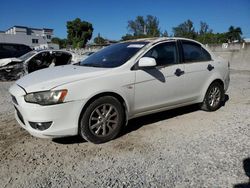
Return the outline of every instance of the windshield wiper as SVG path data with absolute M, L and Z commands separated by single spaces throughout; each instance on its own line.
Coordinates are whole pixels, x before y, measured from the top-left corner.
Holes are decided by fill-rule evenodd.
M 96 64 L 81 64 L 81 66 L 95 67 L 99 67 L 103 68 L 103 66 Z

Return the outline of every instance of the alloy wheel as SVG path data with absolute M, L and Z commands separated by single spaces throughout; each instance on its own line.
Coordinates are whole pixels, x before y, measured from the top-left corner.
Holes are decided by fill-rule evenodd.
M 219 105 L 221 98 L 221 93 L 220 89 L 216 86 L 215 86 L 209 91 L 208 100 L 208 104 L 212 107 L 217 107 L 215 106 Z
M 118 116 L 118 112 L 116 108 L 116 107 L 111 104 L 102 104 L 94 109 L 90 116 L 89 121 L 89 128 L 92 133 L 98 137 L 103 137 L 108 135 L 111 134 L 118 125 L 119 120 Z

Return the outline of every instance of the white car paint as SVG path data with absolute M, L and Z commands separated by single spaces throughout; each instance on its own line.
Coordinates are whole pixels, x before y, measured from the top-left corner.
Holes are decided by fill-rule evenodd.
M 152 69 L 143 69 L 133 70 L 133 66 L 142 58 L 145 53 L 160 43 L 171 41 L 184 40 L 192 41 L 192 40 L 177 38 L 162 38 L 158 39 L 142 39 L 150 42 L 124 64 L 115 68 L 107 68 L 87 67 L 72 65 L 61 66 L 49 69 L 37 71 L 26 76 L 16 82 L 9 90 L 12 96 L 14 96 L 18 104 L 13 103 L 16 109 L 22 114 L 24 123 L 22 123 L 16 113 L 16 118 L 20 125 L 34 136 L 51 138 L 74 135 L 78 134 L 79 118 L 82 110 L 88 101 L 98 94 L 109 92 L 115 93 L 123 98 L 127 116 L 127 120 L 140 116 L 148 114 L 191 104 L 202 102 L 208 87 L 215 80 L 221 80 L 224 84 L 225 91 L 227 90 L 229 82 L 229 72 L 227 64 L 228 63 L 216 58 L 210 51 L 212 58 L 212 62 L 192 63 L 184 63 Z M 41 91 L 58 90 L 67 89 L 68 93 L 63 103 L 54 105 L 45 106 L 25 102 L 24 96 L 29 93 Z M 51 127 L 42 131 L 34 129 L 29 125 L 30 120 L 32 122 L 39 122 L 54 121 Z M 176 69 L 184 70 L 185 74 L 177 77 L 175 73 Z M 208 71 L 207 67 L 210 63 L 215 67 L 213 71 Z M 203 48 L 209 51 L 202 45 Z
M 19 62 L 23 61 L 17 58 L 2 58 L 4 59 L 0 59 L 0 67 L 2 67 L 10 63 L 11 62 L 16 61 L 14 62 Z

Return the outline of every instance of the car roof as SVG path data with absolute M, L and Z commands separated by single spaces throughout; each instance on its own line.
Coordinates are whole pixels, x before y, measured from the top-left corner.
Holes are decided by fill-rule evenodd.
M 135 39 L 124 41 L 123 40 L 124 44 L 126 42 L 145 42 L 152 43 L 156 43 L 164 41 L 168 41 L 172 40 L 176 41 L 177 40 L 184 40 L 193 42 L 197 43 L 201 45 L 204 45 L 199 42 L 191 39 L 179 37 L 155 37 L 153 38 L 145 38 Z
M 65 50 L 61 50 L 47 49 L 43 49 L 39 50 L 33 50 L 38 53 L 43 52 L 62 52 L 72 54 L 72 52 Z

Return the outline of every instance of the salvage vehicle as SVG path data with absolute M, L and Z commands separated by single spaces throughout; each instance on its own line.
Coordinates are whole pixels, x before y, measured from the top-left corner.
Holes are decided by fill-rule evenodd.
M 31 51 L 33 50 L 28 46 L 23 44 L 7 43 L 0 43 L 0 59 L 7 58 L 19 57 Z
M 0 59 L 0 81 L 7 81 L 16 80 L 25 75 L 38 70 L 45 68 L 73 63 L 75 63 L 79 62 L 80 58 L 81 57 L 76 57 L 76 55 L 72 53 L 67 51 L 57 50 L 43 50 L 39 51 L 33 51 L 29 52 L 18 58 L 10 58 Z
M 115 138 L 129 119 L 141 116 L 196 103 L 200 104 L 202 109 L 208 111 L 214 111 L 220 108 L 229 85 L 229 63 L 215 57 L 205 46 L 193 40 L 182 38 L 160 38 L 158 39 L 143 39 L 123 42 L 111 45 L 95 53 L 83 61 L 78 65 L 66 65 L 38 71 L 27 75 L 16 82 L 9 90 L 15 109 L 16 118 L 19 124 L 31 134 L 38 137 L 51 138 L 69 136 L 78 134 L 88 141 L 95 143 L 101 143 L 109 141 Z
M 89 52 L 85 52 L 82 57 L 81 60 L 82 61 L 89 57 L 91 55 L 95 53 L 96 52 L 90 51 Z

